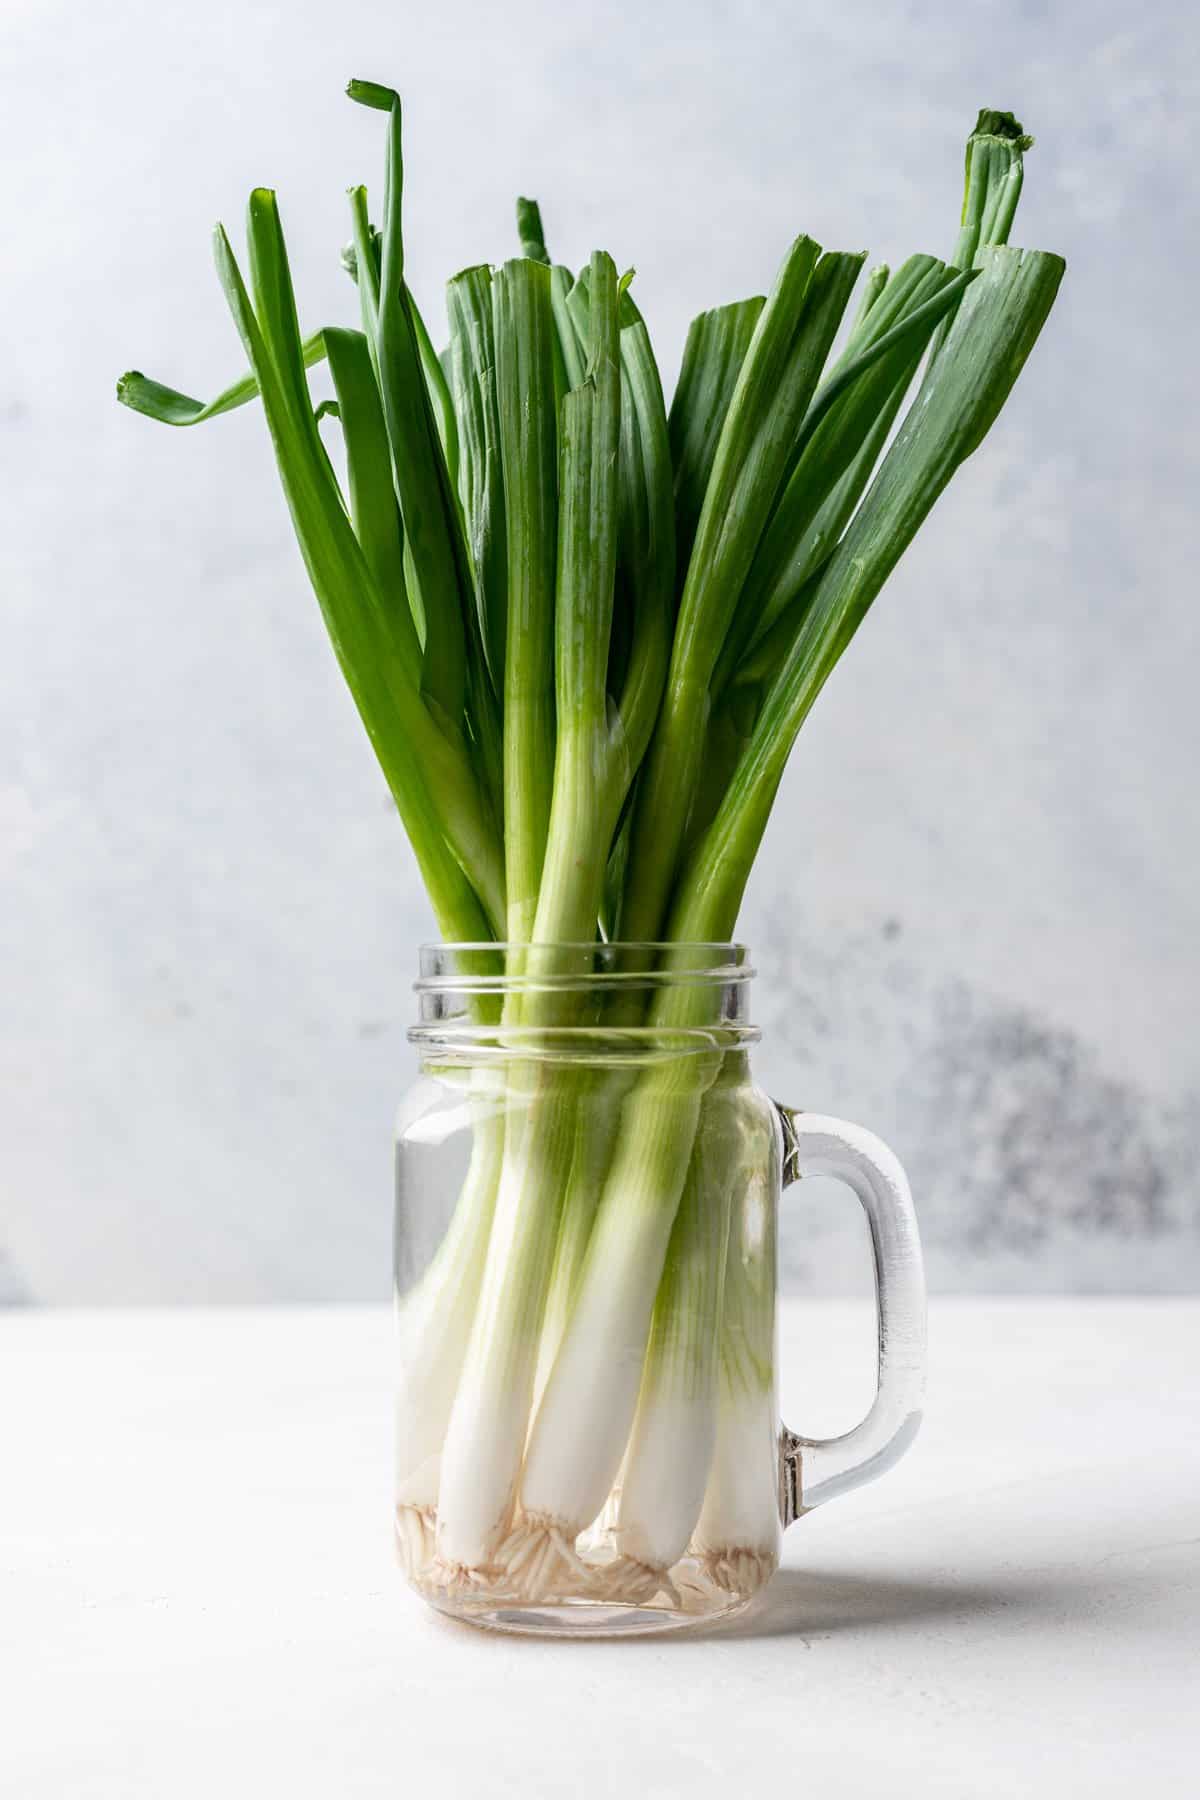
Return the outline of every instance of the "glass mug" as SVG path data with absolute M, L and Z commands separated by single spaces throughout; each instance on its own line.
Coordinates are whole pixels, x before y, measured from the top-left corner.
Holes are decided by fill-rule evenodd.
M 905 1173 L 885 1144 L 858 1126 L 778 1106 L 755 1086 L 750 1072 L 749 957 L 741 945 L 612 945 L 437 945 L 422 949 L 414 1042 L 421 1076 L 402 1103 L 397 1122 L 394 1275 L 398 1335 L 395 1482 L 396 1554 L 411 1584 L 440 1611 L 493 1628 L 564 1635 L 624 1634 L 701 1625 L 749 1606 L 778 1566 L 782 1530 L 805 1512 L 883 1473 L 914 1440 L 924 1382 L 925 1298 L 917 1228 Z M 808 1439 L 779 1424 L 776 1376 L 776 1217 L 782 1187 L 814 1173 L 838 1178 L 859 1197 L 870 1228 L 877 1289 L 878 1379 L 874 1404 L 859 1425 L 835 1439 Z

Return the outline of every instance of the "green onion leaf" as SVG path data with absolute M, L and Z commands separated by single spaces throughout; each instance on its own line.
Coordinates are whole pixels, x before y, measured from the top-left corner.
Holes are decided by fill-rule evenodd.
M 507 552 L 506 601 L 506 647 L 504 657 L 504 804 L 509 941 L 526 942 L 534 924 L 549 820 L 555 758 L 555 691 L 554 658 L 556 551 L 558 537 L 556 388 L 554 364 L 555 333 L 549 268 L 525 257 L 507 262 L 492 278 L 496 398 Z
M 419 587 L 425 621 L 422 691 L 437 705 L 449 729 L 457 730 L 463 717 L 467 685 L 466 620 L 474 607 L 473 588 L 457 502 L 439 439 L 420 347 L 420 332 L 406 292 L 402 224 L 403 168 L 400 97 L 394 95 L 389 116 L 385 215 L 377 329 L 377 352 L 381 391 L 407 545 Z M 371 88 L 371 99 L 354 90 L 352 97 L 379 107 L 378 90 Z
M 580 386 L 584 376 L 586 356 L 585 343 L 576 326 L 569 303 L 571 291 L 574 284 L 571 271 L 560 264 L 551 267 L 551 299 L 560 351 L 563 361 L 566 390 Z
M 802 236 L 791 248 L 753 333 L 720 435 L 680 603 L 666 693 L 639 791 L 634 823 L 626 929 L 647 941 L 659 936 L 700 774 L 712 679 L 759 542 L 863 258 L 840 253 L 823 254 L 812 240 Z
M 348 82 L 346 90 L 347 96 L 354 101 L 367 107 L 385 112 L 391 112 L 396 98 L 394 90 L 386 86 L 363 80 L 353 79 Z
M 795 737 L 825 681 L 884 583 L 954 472 L 978 447 L 1012 388 L 1052 306 L 1065 266 L 1058 255 L 997 247 L 980 254 L 981 277 L 966 290 L 942 354 L 920 392 L 849 529 L 819 576 L 786 664 L 778 672 L 718 814 L 698 846 L 678 894 L 670 926 L 671 938 L 693 941 L 731 933 L 747 878 Z
M 616 692 L 616 710 L 627 764 L 626 787 L 643 759 L 659 709 L 670 654 L 676 563 L 674 501 L 668 424 L 662 387 L 647 328 L 641 320 L 620 329 L 621 407 L 618 489 L 619 540 L 617 586 L 626 639 L 620 659 L 619 680 L 614 681 L 615 613 L 608 685 Z
M 398 805 L 439 920 L 447 928 L 490 936 L 503 915 L 503 880 L 469 767 L 436 728 L 421 703 L 332 476 L 311 409 L 296 405 L 296 371 L 302 367 L 286 256 L 273 196 L 261 189 L 252 198 L 248 223 L 263 318 L 257 315 L 224 232 L 218 228 L 215 245 L 218 273 L 259 387 L 297 537 L 342 670 Z
M 878 453 L 880 420 L 886 418 L 883 436 L 894 419 L 938 321 L 948 313 L 977 272 L 972 270 L 959 275 L 929 257 L 909 259 L 920 270 L 917 281 L 909 281 L 910 265 L 906 263 L 894 284 L 908 304 L 881 299 L 857 328 L 846 351 L 810 406 L 799 434 L 792 473 L 758 549 L 737 614 L 727 636 L 712 688 L 718 694 L 737 668 L 747 647 L 767 634 L 815 570 L 812 528 L 827 499 L 870 438 L 877 444 L 853 500 L 857 501 Z
M 417 340 L 422 371 L 434 414 L 439 440 L 451 485 L 456 490 L 459 477 L 459 443 L 456 416 L 449 383 L 443 363 L 434 346 L 410 288 L 405 287 L 405 294 Z
M 557 735 L 551 815 L 534 931 L 537 943 L 584 943 L 593 936 L 602 902 L 608 854 L 624 794 L 622 757 L 614 758 L 606 688 L 618 548 L 618 471 L 621 409 L 617 277 L 612 257 L 596 251 L 589 272 L 589 351 L 585 380 L 563 400 L 556 607 L 555 680 Z
M 669 417 L 670 444 L 674 469 L 677 550 L 681 569 L 687 566 L 724 421 L 765 299 L 754 297 L 700 314 L 690 326 Z
M 450 329 L 450 365 L 453 399 L 460 426 L 459 490 L 473 571 L 479 629 L 490 681 L 495 695 L 502 695 L 507 611 L 507 548 L 496 378 L 496 362 L 491 271 L 485 265 L 463 271 L 447 284 L 447 307 Z
M 421 654 L 406 592 L 401 521 L 392 482 L 386 429 L 366 337 L 360 332 L 329 327 L 326 338 L 330 369 L 338 398 L 336 403 L 346 450 L 351 516 L 355 531 L 397 641 L 406 657 L 415 683 L 419 681 Z
M 259 391 L 258 381 L 252 372 L 248 372 L 207 403 L 196 400 L 134 370 L 121 375 L 117 384 L 117 398 L 122 404 L 159 422 L 178 427 L 192 426 L 236 409 L 257 398 Z M 301 351 L 305 367 L 311 367 L 323 360 L 326 353 L 323 332 L 318 332 L 303 340 Z
M 521 255 L 549 266 L 552 261 L 546 248 L 540 208 L 536 200 L 518 196 L 516 203 L 517 231 L 521 249 Z
M 1007 244 L 1023 184 L 1023 153 L 1034 145 L 1012 113 L 983 108 L 966 143 L 963 205 L 959 232 L 951 262 L 959 271 L 978 265 L 981 250 Z M 940 354 L 953 314 L 949 315 L 935 339 L 930 354 L 931 367 Z

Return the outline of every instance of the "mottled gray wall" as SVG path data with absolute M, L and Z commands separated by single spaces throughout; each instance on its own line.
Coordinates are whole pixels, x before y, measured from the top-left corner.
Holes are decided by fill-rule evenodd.
M 386 1285 L 389 1116 L 411 1066 L 404 1035 L 415 944 L 431 927 L 408 853 L 322 635 L 276 489 L 261 421 L 251 410 L 192 434 L 164 432 L 114 406 L 113 377 L 132 363 L 203 394 L 241 360 L 208 260 L 211 220 L 237 222 L 252 183 L 279 187 L 306 323 L 353 314 L 338 260 L 346 184 L 380 173 L 381 123 L 338 98 L 350 73 L 399 82 L 407 98 L 411 269 L 432 306 L 446 273 L 509 252 L 512 194 L 540 194 L 556 249 L 572 262 L 602 241 L 629 264 L 668 371 L 692 311 L 763 287 L 795 231 L 888 257 L 952 244 L 962 139 L 979 103 L 1013 107 L 1036 133 L 1017 239 L 1065 251 L 1071 267 L 1060 305 L 1001 426 L 945 499 L 820 702 L 793 762 L 743 924 L 762 967 L 763 1073 L 781 1095 L 875 1123 L 911 1165 L 936 1279 L 942 1286 L 1192 1288 L 1200 1277 L 1196 804 L 1197 24 L 1184 0 L 781 4 L 425 4 L 7 0 L 0 23 L 4 177 L 0 719 L 1 997 L 0 1295 L 52 1301 L 380 1294 Z M 789 1207 L 787 1258 L 796 1283 L 850 1282 L 862 1247 L 829 1194 Z

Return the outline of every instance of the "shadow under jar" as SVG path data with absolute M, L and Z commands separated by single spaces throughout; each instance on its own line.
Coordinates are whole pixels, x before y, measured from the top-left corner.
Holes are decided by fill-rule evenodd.
M 497 1629 L 601 1636 L 698 1625 L 746 1608 L 777 1568 L 782 1530 L 805 1511 L 884 1471 L 911 1442 L 919 1422 L 924 1363 L 924 1293 L 917 1231 L 905 1175 L 889 1149 L 861 1127 L 780 1107 L 755 1087 L 750 1069 L 749 957 L 741 945 L 437 945 L 422 950 L 416 1043 L 421 1076 L 400 1107 L 397 1129 L 394 1279 L 398 1333 L 395 1521 L 398 1558 L 413 1587 L 441 1611 Z M 876 1399 L 862 1423 L 836 1440 L 804 1439 L 779 1424 L 776 1379 L 776 1215 L 781 1188 L 804 1174 L 835 1175 L 858 1195 L 870 1224 L 878 1293 L 879 1373 Z

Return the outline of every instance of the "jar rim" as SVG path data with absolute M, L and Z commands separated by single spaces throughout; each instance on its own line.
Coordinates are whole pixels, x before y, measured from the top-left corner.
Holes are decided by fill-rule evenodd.
M 599 939 L 532 940 L 521 943 L 503 940 L 435 940 L 424 941 L 418 948 L 421 955 L 449 952 L 504 952 L 534 949 L 578 950 L 602 952 L 639 951 L 721 952 L 739 959 L 748 955 L 748 947 L 739 940 Z
M 419 1019 L 406 1034 L 424 1055 L 468 1059 L 502 1057 L 571 1060 L 653 1059 L 749 1045 L 760 1035 L 749 1019 L 749 985 L 755 973 L 747 947 L 738 943 L 611 940 L 586 943 L 427 943 L 420 947 L 420 974 L 412 985 L 419 1002 Z M 514 998 L 537 997 L 533 1013 L 510 1006 Z
M 721 985 L 727 982 L 748 983 L 756 975 L 747 946 L 737 941 L 614 940 L 588 942 L 567 940 L 514 943 L 497 941 L 427 942 L 419 946 L 419 976 L 413 984 L 414 992 L 504 993 L 598 985 L 606 989 L 635 986 Z

